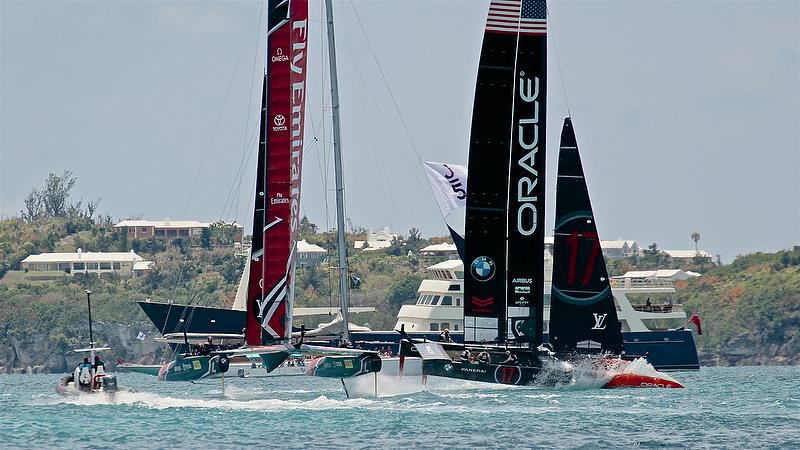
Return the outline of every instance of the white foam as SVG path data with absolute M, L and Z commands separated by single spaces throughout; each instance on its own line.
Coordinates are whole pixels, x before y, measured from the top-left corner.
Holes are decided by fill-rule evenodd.
M 214 408 L 230 410 L 263 411 L 312 410 L 336 409 L 371 406 L 374 402 L 366 399 L 350 400 L 338 400 L 329 398 L 323 395 L 307 401 L 295 400 L 268 399 L 242 400 L 177 398 L 144 392 L 118 392 L 114 396 L 100 395 L 86 395 L 69 398 L 64 398 L 58 403 L 62 403 L 86 406 L 93 405 L 131 405 L 154 409 L 187 408 Z

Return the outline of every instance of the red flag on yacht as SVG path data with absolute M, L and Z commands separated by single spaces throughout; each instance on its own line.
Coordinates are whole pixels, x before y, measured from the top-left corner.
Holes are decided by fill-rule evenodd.
M 693 313 L 690 319 L 690 323 L 691 322 L 696 326 L 698 335 L 702 335 L 702 329 L 701 322 L 699 316 L 695 313 Z

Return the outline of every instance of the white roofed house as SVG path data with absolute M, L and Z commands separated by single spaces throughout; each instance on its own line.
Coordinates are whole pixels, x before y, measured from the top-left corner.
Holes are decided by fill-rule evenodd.
M 132 250 L 128 252 L 84 252 L 79 248 L 75 253 L 43 253 L 36 255 L 31 255 L 24 259 L 21 264 L 23 272 L 63 272 L 70 275 L 77 273 L 93 274 L 114 273 L 124 277 L 138 277 L 146 274 L 153 262 L 147 261 Z
M 327 250 L 322 247 L 315 244 L 309 243 L 304 239 L 297 242 L 297 256 L 298 254 L 297 265 L 300 267 L 309 267 L 318 265 L 326 259 L 327 255 Z
M 398 237 L 398 235 L 392 233 L 388 227 L 383 227 L 385 229 L 375 232 L 371 229 L 368 230 L 366 241 L 360 240 L 356 240 L 353 248 L 358 249 L 373 250 L 378 249 L 389 248 Z
M 678 260 L 693 260 L 696 258 L 701 258 L 707 262 L 711 262 L 714 256 L 703 250 L 663 250 L 661 251 L 670 257 L 670 258 Z
M 603 251 L 603 255 L 607 258 L 616 259 L 631 257 L 638 254 L 639 248 L 635 241 L 631 240 L 601 240 L 600 244 Z
M 199 245 L 203 229 L 208 229 L 212 227 L 213 223 L 202 222 L 193 220 L 172 220 L 166 219 L 161 221 L 143 220 L 124 220 L 113 226 L 115 230 L 125 230 L 129 239 L 147 239 L 153 237 L 157 239 L 167 239 L 186 238 L 191 237 L 196 240 L 195 245 Z M 233 242 L 242 242 L 243 226 L 233 223 L 237 230 L 236 234 L 233 238 Z

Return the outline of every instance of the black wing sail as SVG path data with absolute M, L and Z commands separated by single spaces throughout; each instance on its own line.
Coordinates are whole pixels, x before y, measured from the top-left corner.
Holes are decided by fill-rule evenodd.
M 480 57 L 471 126 L 468 170 L 464 260 L 465 270 L 464 326 L 466 342 L 501 342 L 505 336 L 506 308 L 506 243 L 510 142 L 512 128 L 515 60 L 518 37 L 515 22 L 513 32 L 496 32 L 490 27 L 495 12 L 504 9 L 504 2 L 491 1 Z
M 473 111 L 469 155 L 464 257 L 465 269 L 464 328 L 466 342 L 517 342 L 536 343 L 541 341 L 541 318 L 543 290 L 543 234 L 540 219 L 544 213 L 543 177 L 546 74 L 546 0 L 492 0 L 489 8 L 480 59 Z
M 619 354 L 624 351 L 620 325 L 596 226 L 572 123 L 569 117 L 564 122 L 561 137 L 557 178 L 555 230 L 549 337 L 556 352 L 608 352 Z

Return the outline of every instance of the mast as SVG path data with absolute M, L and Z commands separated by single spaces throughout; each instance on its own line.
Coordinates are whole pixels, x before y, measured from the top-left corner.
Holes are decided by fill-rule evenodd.
M 94 343 L 92 329 L 91 303 L 90 298 L 92 291 L 88 290 L 86 290 L 87 298 L 88 314 L 89 324 L 89 328 L 90 340 L 89 344 L 90 348 L 94 348 Z
M 341 139 L 339 112 L 338 82 L 337 77 L 335 43 L 332 0 L 326 0 L 326 10 L 329 60 L 331 83 L 332 119 L 333 127 L 333 138 L 335 170 L 337 220 L 337 228 L 339 255 L 339 281 L 341 309 L 341 313 L 344 324 L 342 337 L 349 340 L 349 273 L 347 259 L 347 246 L 345 236 L 344 197 L 344 189 L 342 168 Z

